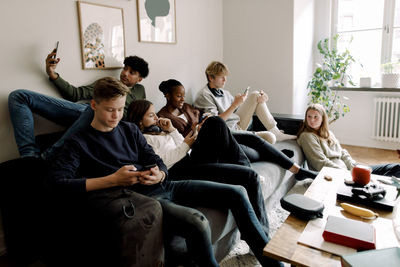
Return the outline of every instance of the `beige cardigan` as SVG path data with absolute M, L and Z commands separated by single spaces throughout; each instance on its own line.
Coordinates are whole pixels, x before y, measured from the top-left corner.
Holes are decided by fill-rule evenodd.
M 297 140 L 298 143 L 303 150 L 308 162 L 310 168 L 314 170 L 320 171 L 324 166 L 338 168 L 346 169 L 350 170 L 356 163 L 351 157 L 347 150 L 343 149 L 340 145 L 339 141 L 335 137 L 330 130 L 330 135 L 334 143 L 329 147 L 327 140 L 321 140 L 316 134 L 309 132 L 303 132 Z

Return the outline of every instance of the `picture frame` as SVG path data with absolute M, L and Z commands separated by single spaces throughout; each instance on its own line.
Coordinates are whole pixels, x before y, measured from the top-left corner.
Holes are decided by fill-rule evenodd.
M 137 8 L 138 28 L 139 42 L 163 43 L 172 44 L 176 44 L 177 40 L 176 35 L 176 7 L 175 0 L 137 0 Z
M 82 69 L 111 69 L 122 68 L 125 57 L 125 39 L 124 22 L 123 9 L 118 7 L 109 6 L 80 1 L 77 1 L 80 36 L 82 60 Z

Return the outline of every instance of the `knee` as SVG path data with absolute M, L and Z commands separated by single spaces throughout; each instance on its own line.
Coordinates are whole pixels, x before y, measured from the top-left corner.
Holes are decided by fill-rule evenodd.
M 233 195 L 231 196 L 232 200 L 237 200 L 242 201 L 244 199 L 248 199 L 248 196 L 247 191 L 244 186 L 238 185 L 232 185 L 231 194 Z
M 400 164 L 392 164 L 388 165 L 390 166 L 390 173 L 398 178 L 400 178 Z
M 138 232 L 145 232 L 149 230 L 149 229 L 153 229 L 162 228 L 163 220 L 163 213 L 161 205 L 157 200 L 150 198 L 143 202 L 137 207 L 135 207 L 135 211 L 131 220 L 126 217 L 122 215 L 122 221 L 126 221 L 121 225 L 117 225 L 118 228 L 114 230 L 116 230 L 122 234 L 127 232 L 133 230 L 137 231 L 138 229 L 142 230 Z M 118 223 L 117 219 L 114 223 Z M 128 213 L 132 211 L 128 211 Z
M 250 93 L 247 98 L 251 101 L 255 101 L 256 102 L 259 95 L 259 91 L 254 91 Z
M 143 208 L 143 209 L 148 212 L 145 212 L 142 217 L 142 221 L 144 225 L 148 225 L 150 226 L 155 225 L 159 223 L 162 223 L 162 213 L 163 215 L 162 207 L 159 201 L 158 201 L 154 199 L 148 199 L 146 203 Z
M 193 228 L 192 230 L 201 234 L 201 235 L 208 234 L 210 230 L 209 222 L 205 216 L 204 214 L 199 211 L 196 211 L 189 216 L 188 221 L 189 225 Z
M 228 129 L 228 128 L 225 122 L 221 117 L 217 116 L 212 116 L 207 119 L 204 124 L 208 124 L 207 128 L 208 127 L 211 127 L 213 129 Z
M 17 89 L 19 90 L 15 90 L 9 94 L 8 98 L 8 102 L 10 103 L 17 102 L 22 102 L 20 101 L 26 98 L 26 94 L 27 90 L 23 89 Z
M 249 174 L 249 180 L 252 182 L 250 183 L 256 184 L 260 184 L 260 177 L 257 172 L 251 169 L 251 172 Z
M 217 116 L 212 116 L 208 118 L 205 122 L 205 123 L 217 125 L 225 124 L 225 122 L 221 117 Z

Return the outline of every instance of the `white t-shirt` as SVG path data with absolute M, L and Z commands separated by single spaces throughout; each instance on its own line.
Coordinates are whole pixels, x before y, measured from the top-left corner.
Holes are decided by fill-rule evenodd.
M 144 138 L 145 137 L 149 145 L 151 145 L 155 153 L 162 159 L 164 163 L 167 167 L 169 169 L 176 163 L 182 159 L 186 156 L 190 149 L 187 143 L 183 142 L 184 138 L 176 129 L 173 132 L 165 134 L 160 135 L 144 134 Z

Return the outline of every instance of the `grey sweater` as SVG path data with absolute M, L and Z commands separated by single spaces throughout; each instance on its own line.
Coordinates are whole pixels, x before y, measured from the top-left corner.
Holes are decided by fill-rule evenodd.
M 346 169 L 350 170 L 356 163 L 351 157 L 347 150 L 342 148 L 339 142 L 330 130 L 330 135 L 334 141 L 334 143 L 330 147 L 326 139 L 322 139 L 315 134 L 310 132 L 303 132 L 297 140 L 298 143 L 303 150 L 309 164 L 309 167 L 314 170 L 320 171 L 324 166 L 329 167 Z
M 222 89 L 218 89 L 223 91 L 223 97 L 215 97 L 209 89 L 207 85 L 199 91 L 193 105 L 205 113 L 210 113 L 214 116 L 218 116 L 221 113 L 225 112 L 231 105 L 234 100 L 234 98 L 229 91 Z M 236 113 L 232 113 L 226 121 L 226 123 L 231 130 L 241 130 L 238 124 L 239 120 L 240 122 L 240 118 Z

